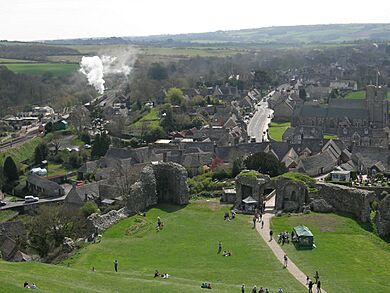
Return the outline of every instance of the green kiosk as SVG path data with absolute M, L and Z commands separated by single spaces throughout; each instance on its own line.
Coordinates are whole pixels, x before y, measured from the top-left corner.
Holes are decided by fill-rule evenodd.
M 303 225 L 300 225 L 293 228 L 293 235 L 292 239 L 294 243 L 299 247 L 297 248 L 311 248 L 315 247 L 314 242 L 314 237 L 312 233 L 307 227 Z

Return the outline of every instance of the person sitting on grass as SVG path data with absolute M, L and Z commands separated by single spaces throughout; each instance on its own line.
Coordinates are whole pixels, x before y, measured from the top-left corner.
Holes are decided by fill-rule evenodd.
M 229 251 L 224 251 L 223 256 L 231 256 L 231 252 Z
M 29 285 L 30 284 L 26 281 L 25 280 L 23 287 L 26 288 L 30 288 Z
M 162 274 L 162 278 L 167 279 L 171 276 L 167 273 L 166 274 Z
M 37 289 L 37 285 L 36 287 L 35 283 L 32 283 L 31 287 L 29 288 L 33 289 Z
M 159 270 L 155 270 L 154 277 L 155 278 L 161 275 L 160 274 L 158 271 Z

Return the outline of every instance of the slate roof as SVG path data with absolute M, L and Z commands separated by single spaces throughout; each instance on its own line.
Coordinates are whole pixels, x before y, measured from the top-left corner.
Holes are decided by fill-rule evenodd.
M 257 201 L 253 198 L 254 197 L 249 196 L 247 197 L 241 201 L 247 204 L 251 204 L 259 202 Z
M 58 190 L 60 189 L 63 190 L 63 187 L 62 187 L 57 183 L 49 180 L 44 177 L 39 176 L 34 174 L 28 174 L 27 178 L 27 182 L 44 190 L 49 193 L 54 193 L 58 194 Z

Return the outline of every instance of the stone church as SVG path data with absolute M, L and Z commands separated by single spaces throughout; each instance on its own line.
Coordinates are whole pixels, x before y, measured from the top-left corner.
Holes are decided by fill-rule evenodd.
M 296 127 L 303 126 L 321 127 L 324 133 L 335 134 L 341 139 L 356 145 L 375 146 L 386 146 L 389 142 L 389 132 L 388 126 L 389 122 L 388 113 L 387 86 L 379 86 L 369 85 L 366 89 L 366 95 L 365 99 L 331 99 L 329 104 L 325 105 L 312 103 L 306 103 L 294 109 L 292 121 L 292 126 Z

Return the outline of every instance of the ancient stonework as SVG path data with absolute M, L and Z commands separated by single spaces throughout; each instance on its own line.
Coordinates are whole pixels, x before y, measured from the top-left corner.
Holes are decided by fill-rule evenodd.
M 105 214 L 101 215 L 95 213 L 91 215 L 87 218 L 87 230 L 90 235 L 94 233 L 100 233 L 107 229 L 120 220 L 127 217 L 128 215 L 125 208 L 123 208 L 119 210 L 113 210 Z
M 370 213 L 371 209 L 370 204 L 375 198 L 374 192 L 370 191 L 362 190 L 341 185 L 334 184 L 328 183 L 317 183 L 316 186 L 318 192 L 311 193 L 310 196 L 312 196 L 312 200 L 324 199 L 326 203 L 334 207 L 338 211 L 353 214 L 356 218 L 362 222 L 366 222 L 370 221 Z
M 378 233 L 381 237 L 385 237 L 390 235 L 390 195 L 387 195 L 386 197 L 379 202 L 378 209 L 375 218 L 375 222 L 377 227 Z
M 275 206 L 276 210 L 282 210 L 285 212 L 303 212 L 303 206 L 307 203 L 308 197 L 308 193 L 306 185 L 298 181 L 287 178 L 282 177 L 273 181 L 276 187 L 276 191 Z
M 237 207 L 241 205 L 243 199 L 250 196 L 254 199 L 260 204 L 264 201 L 264 191 L 268 182 L 270 182 L 270 177 L 267 175 L 262 175 L 257 176 L 249 176 L 241 175 L 237 176 L 235 180 L 236 192 L 236 197 L 235 206 Z
M 131 188 L 126 205 L 128 213 L 133 214 L 144 210 L 151 206 L 161 202 L 183 205 L 189 203 L 189 190 L 186 182 L 188 175 L 186 169 L 182 166 L 176 163 L 170 162 L 160 162 L 158 163 L 145 166 L 141 172 L 139 180 L 131 186 Z
M 322 199 L 317 199 L 313 200 L 310 204 L 310 209 L 315 212 L 320 212 L 325 213 L 330 212 L 334 212 L 334 207 L 328 204 L 325 200 L 321 198 Z

